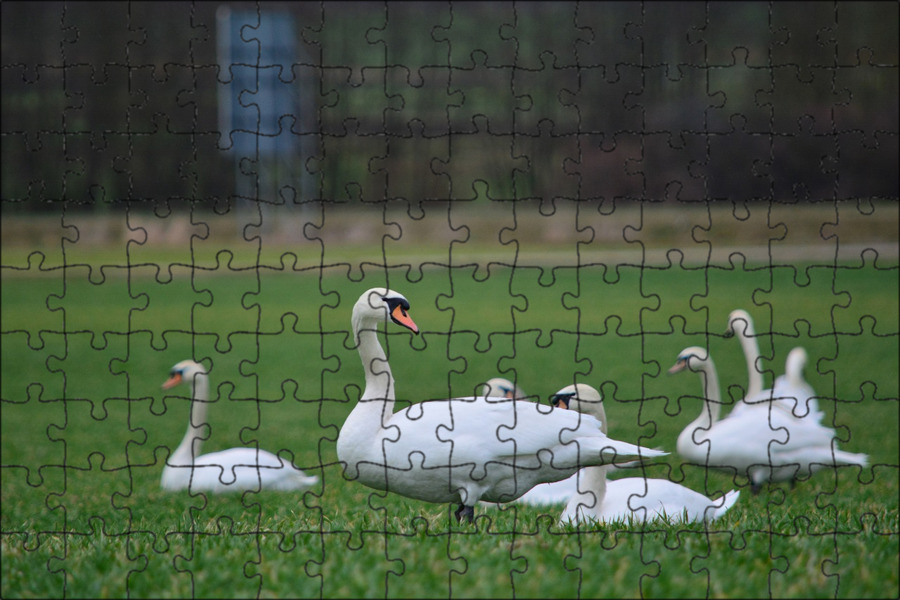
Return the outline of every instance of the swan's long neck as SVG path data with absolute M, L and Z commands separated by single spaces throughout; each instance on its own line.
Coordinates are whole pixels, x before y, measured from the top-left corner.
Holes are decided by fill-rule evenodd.
M 788 383 L 795 387 L 800 387 L 804 385 L 805 381 L 803 377 L 803 372 L 806 362 L 806 355 L 801 351 L 795 349 L 790 352 L 786 361 L 785 372 L 785 376 Z
M 688 449 L 696 446 L 705 436 L 707 431 L 719 418 L 721 407 L 721 394 L 716 369 L 710 359 L 700 362 L 701 377 L 704 381 L 704 403 L 698 417 L 683 429 L 677 441 L 677 449 L 680 454 L 690 453 Z M 702 446 L 704 454 L 706 449 Z
M 175 465 L 188 465 L 193 464 L 193 460 L 200 454 L 202 442 L 201 436 L 203 427 L 206 421 L 208 394 L 208 376 L 204 373 L 195 373 L 191 378 L 192 400 L 188 427 L 185 436 L 170 457 L 169 463 Z
M 361 417 L 354 417 L 366 419 L 373 427 L 384 427 L 393 412 L 395 396 L 394 380 L 386 354 L 378 339 L 374 325 L 363 324 L 354 320 L 353 326 L 356 333 L 358 344 L 358 350 L 365 374 L 365 389 L 353 413 L 366 413 Z
M 595 497 L 596 505 L 586 511 L 598 513 L 604 501 L 607 488 L 607 472 L 611 465 L 601 465 L 582 468 L 577 477 L 577 484 L 578 492 L 577 497 L 579 497 L 582 503 L 588 506 L 594 504 L 594 499 L 591 494 Z
M 738 333 L 747 364 L 748 374 L 748 387 L 746 393 L 747 398 L 755 397 L 761 393 L 763 389 L 763 378 L 762 374 L 757 367 L 757 363 L 760 356 L 759 346 L 755 336 L 755 332 L 752 325 L 748 322 L 743 332 Z
M 591 494 L 595 497 L 596 504 L 592 508 L 586 509 L 588 513 L 598 514 L 605 498 L 607 486 L 607 472 L 611 465 L 583 467 L 578 474 L 576 481 L 580 502 L 590 507 L 594 501 Z M 608 424 L 604 406 L 598 397 L 597 401 L 572 400 L 579 411 L 596 417 L 601 423 L 601 430 L 604 434 L 608 434 Z
M 395 396 L 394 381 L 386 355 L 377 337 L 376 330 L 379 320 L 358 313 L 358 307 L 355 306 L 351 321 L 352 328 L 365 375 L 365 388 L 358 402 L 346 419 L 340 430 L 336 446 L 338 459 L 345 463 L 346 474 L 351 478 L 359 477 L 359 464 L 369 460 L 374 453 L 378 457 L 382 451 L 380 446 L 382 435 L 393 413 Z

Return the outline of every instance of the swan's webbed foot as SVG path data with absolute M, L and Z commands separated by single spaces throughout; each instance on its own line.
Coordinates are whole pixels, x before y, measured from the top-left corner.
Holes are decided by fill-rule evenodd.
M 456 518 L 457 522 L 460 522 L 463 516 L 464 516 L 469 523 L 474 522 L 474 507 L 460 504 L 454 513 Z

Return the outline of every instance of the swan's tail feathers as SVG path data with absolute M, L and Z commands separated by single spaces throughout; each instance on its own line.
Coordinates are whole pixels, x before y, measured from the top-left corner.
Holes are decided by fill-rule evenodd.
M 660 450 L 649 449 L 626 442 L 608 439 L 601 443 L 601 453 L 604 464 L 609 464 L 622 465 L 668 455 L 670 453 Z M 634 456 L 641 457 L 636 460 L 630 457 Z
M 850 465 L 858 465 L 864 467 L 868 466 L 868 456 L 863 453 L 854 453 L 838 450 L 834 450 L 834 456 L 835 464 Z
M 313 476 L 306 476 L 302 478 L 302 483 L 307 486 L 311 487 L 319 483 L 319 476 L 311 475 Z
M 715 508 L 711 516 L 712 519 L 716 519 L 724 515 L 737 501 L 740 494 L 740 490 L 732 490 L 719 499 L 723 502 L 721 506 Z
M 309 475 L 304 471 L 294 466 L 292 475 L 285 481 L 284 489 L 289 490 L 304 490 L 313 487 L 319 483 L 319 477 L 315 475 Z
M 609 465 L 611 470 L 619 470 L 638 469 L 651 463 L 651 456 L 642 456 L 641 458 L 633 459 L 621 462 L 614 462 Z M 668 454 L 658 447 L 650 450 L 656 452 L 662 452 L 663 455 Z M 645 451 L 648 449 L 641 449 Z

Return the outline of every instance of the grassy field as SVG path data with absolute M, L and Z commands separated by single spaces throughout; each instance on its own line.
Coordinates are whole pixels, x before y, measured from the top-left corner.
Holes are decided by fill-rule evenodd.
M 265 268 L 234 272 L 213 260 L 204 268 L 143 266 L 127 272 L 83 268 L 41 271 L 35 255 L 28 273 L 4 271 L 2 291 L 2 597 L 705 597 L 897 597 L 899 591 L 898 274 L 896 262 L 861 260 L 837 268 L 814 263 L 772 268 L 741 264 L 727 268 L 591 265 L 553 268 L 474 265 L 388 268 L 349 260 L 301 270 L 289 255 Z M 668 477 L 710 496 L 740 486 L 738 505 L 712 526 L 618 525 L 580 529 L 555 525 L 559 511 L 512 505 L 476 508 L 476 525 L 457 525 L 450 509 L 377 492 L 343 479 L 334 451 L 338 430 L 361 392 L 363 370 L 349 333 L 350 308 L 364 289 L 387 284 L 408 296 L 421 336 L 393 329 L 383 337 L 397 382 L 398 408 L 423 399 L 465 395 L 491 376 L 504 375 L 541 400 L 576 378 L 603 391 L 612 437 L 674 452 L 646 469 L 648 476 Z M 752 496 L 745 479 L 684 464 L 674 453 L 676 436 L 700 411 L 701 380 L 693 375 L 668 376 L 665 372 L 686 345 L 710 346 L 730 406 L 748 379 L 738 341 L 723 338 L 728 312 L 740 306 L 755 316 L 769 387 L 792 346 L 803 345 L 812 357 L 806 373 L 844 450 L 869 453 L 870 467 L 827 470 L 796 486 L 772 485 Z M 193 356 L 210 366 L 212 403 L 204 452 L 254 444 L 287 457 L 322 481 L 309 492 L 210 496 L 162 493 L 159 486 L 160 467 L 184 433 L 188 412 L 187 389 L 160 390 L 172 364 Z M 30 264 L 22 255 L 3 264 Z

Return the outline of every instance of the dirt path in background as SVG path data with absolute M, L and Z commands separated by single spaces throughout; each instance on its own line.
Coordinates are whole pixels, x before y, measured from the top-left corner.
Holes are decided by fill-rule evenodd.
M 62 239 L 73 256 L 94 257 L 102 264 L 122 264 L 126 247 L 145 256 L 159 254 L 159 261 L 191 262 L 191 249 L 203 248 L 203 259 L 225 248 L 251 264 L 261 244 L 266 261 L 289 252 L 301 257 L 320 256 L 324 247 L 325 262 L 382 262 L 384 248 L 390 264 L 448 263 L 461 264 L 468 262 L 528 265 L 629 264 L 664 266 L 671 263 L 729 265 L 732 261 L 759 264 L 789 264 L 796 261 L 824 263 L 868 260 L 897 261 L 900 204 L 893 202 L 786 205 L 717 203 L 712 205 L 628 203 L 615 206 L 591 203 L 558 202 L 556 206 L 535 202 L 430 204 L 417 207 L 394 201 L 386 211 L 384 205 L 305 207 L 273 207 L 262 218 L 257 210 L 233 211 L 227 214 L 173 213 L 166 218 L 137 213 L 96 216 L 69 213 L 64 224 L 59 216 L 2 216 L 3 264 L 20 266 L 32 251 L 43 251 L 49 264 L 62 264 Z

